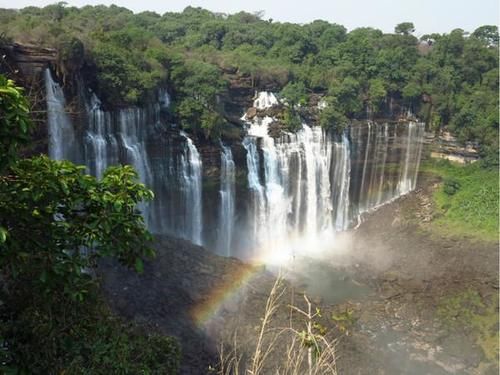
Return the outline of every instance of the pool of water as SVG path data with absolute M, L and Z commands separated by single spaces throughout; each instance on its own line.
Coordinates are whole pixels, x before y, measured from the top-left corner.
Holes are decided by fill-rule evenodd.
M 289 266 L 288 272 L 285 277 L 300 291 L 304 292 L 309 296 L 313 298 L 320 298 L 323 303 L 332 304 L 338 304 L 350 300 L 362 299 L 371 293 L 371 289 L 367 286 L 357 281 L 350 273 L 319 260 L 303 258 L 296 258 Z

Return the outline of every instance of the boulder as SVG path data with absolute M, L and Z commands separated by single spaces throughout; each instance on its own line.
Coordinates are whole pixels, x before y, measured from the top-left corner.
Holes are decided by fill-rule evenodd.
M 248 109 L 246 113 L 246 117 L 248 120 L 252 120 L 257 114 L 257 108 L 253 107 L 252 107 Z

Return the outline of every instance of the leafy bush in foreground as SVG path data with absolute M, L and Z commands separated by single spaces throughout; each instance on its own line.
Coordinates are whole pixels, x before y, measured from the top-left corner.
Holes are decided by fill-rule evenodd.
M 31 126 L 25 101 L 20 90 L 0 75 L 0 126 L 6 137 L 0 137 L 0 149 L 8 151 L 0 163 L 0 372 L 8 374 L 169 374 L 177 372 L 179 358 L 179 349 L 174 339 L 160 336 L 148 336 L 121 322 L 106 310 L 98 293 L 96 278 L 92 276 L 93 268 L 100 257 L 113 257 L 139 272 L 143 271 L 142 257 L 155 255 L 147 245 L 150 239 L 137 205 L 141 202 L 152 198 L 152 192 L 137 181 L 137 173 L 129 166 L 109 168 L 100 181 L 84 173 L 85 168 L 66 161 L 54 161 L 45 156 L 16 160 L 20 145 L 26 142 Z

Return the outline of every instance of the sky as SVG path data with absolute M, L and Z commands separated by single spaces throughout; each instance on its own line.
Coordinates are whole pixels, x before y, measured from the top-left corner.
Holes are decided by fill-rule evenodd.
M 487 24 L 498 25 L 499 21 L 499 0 L 285 0 L 276 1 L 266 0 L 145 0 L 138 1 L 126 0 L 65 0 L 68 4 L 76 6 L 104 4 L 108 5 L 113 4 L 126 7 L 136 12 L 147 10 L 154 11 L 160 14 L 169 11 L 181 11 L 189 5 L 202 7 L 216 12 L 233 13 L 243 10 L 249 12 L 264 11 L 264 18 L 284 22 L 306 23 L 318 19 L 322 19 L 343 25 L 349 30 L 359 27 L 368 26 L 378 28 L 385 32 L 392 32 L 396 24 L 407 21 L 414 23 L 417 36 L 434 32 L 445 33 L 457 28 L 472 32 L 479 26 Z M 0 0 L 0 8 L 21 8 L 27 6 L 43 6 L 57 2 L 53 0 Z

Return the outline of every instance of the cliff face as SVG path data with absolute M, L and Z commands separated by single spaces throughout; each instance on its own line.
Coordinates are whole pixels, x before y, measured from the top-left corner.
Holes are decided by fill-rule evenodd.
M 102 108 L 103 112 L 97 116 L 89 110 L 92 105 L 92 96 L 89 92 L 89 87 L 95 80 L 95 73 L 88 67 L 81 64 L 76 71 L 63 63 L 55 49 L 14 43 L 10 45 L 0 46 L 0 72 L 15 80 L 19 85 L 24 87 L 32 105 L 32 115 L 35 121 L 34 141 L 32 146 L 23 151 L 25 156 L 49 152 L 50 129 L 48 125 L 47 94 L 45 71 L 50 69 L 56 83 L 61 87 L 64 98 L 64 116 L 71 125 L 72 140 L 67 142 L 70 158 L 79 163 L 85 163 L 84 146 L 75 144 L 73 138 L 84 139 L 87 127 L 102 115 L 111 127 L 120 127 L 116 124 L 126 115 L 127 111 L 141 111 L 145 114 L 141 119 L 145 126 L 152 126 L 159 120 L 146 113 L 151 111 L 147 107 L 141 108 Z M 240 118 L 245 110 L 251 107 L 256 92 L 251 79 L 240 76 L 234 72 L 224 72 L 225 77 L 230 83 L 227 94 L 219 98 L 224 109 L 226 118 L 233 129 L 223 137 L 223 143 L 232 144 L 234 161 L 239 167 L 239 188 L 246 179 L 246 152 L 241 143 L 244 123 Z M 205 213 L 212 209 L 210 202 L 217 202 L 219 193 L 221 157 L 220 152 L 220 143 L 208 140 L 203 137 L 194 137 L 193 141 L 199 151 L 203 164 L 202 173 L 206 206 Z M 163 129 L 157 134 L 172 147 L 174 154 L 182 154 L 184 141 L 177 128 L 172 122 L 172 117 L 167 108 L 163 108 L 158 113 Z M 166 145 L 157 139 L 148 143 L 148 151 L 153 156 L 161 153 L 160 149 Z
M 479 160 L 479 149 L 478 145 L 471 142 L 461 143 L 457 138 L 447 131 L 444 131 L 439 134 L 429 134 L 426 140 L 428 144 L 429 154 L 431 158 L 448 160 L 463 164 L 473 163 Z
M 22 45 L 15 43 L 11 45 L 0 46 L 0 50 L 4 56 L 2 67 L 2 71 L 16 75 L 16 78 L 26 83 L 35 78 L 40 76 L 45 68 L 52 64 L 55 64 L 57 60 L 57 53 L 55 49 L 41 47 L 30 45 Z
M 20 86 L 25 87 L 25 94 L 28 97 L 35 126 L 33 137 L 33 141 L 30 146 L 23 150 L 23 155 L 27 156 L 42 153 L 48 153 L 48 134 L 46 110 L 46 97 L 44 77 L 43 73 L 47 67 L 56 64 L 57 58 L 57 54 L 55 50 L 36 46 L 22 45 L 15 43 L 11 45 L 0 45 L 0 73 L 5 74 L 8 78 L 12 79 Z
M 0 73 L 5 74 L 19 85 L 25 88 L 25 93 L 28 97 L 36 127 L 33 137 L 35 145 L 29 149 L 25 151 L 25 155 L 48 153 L 48 142 L 49 134 L 47 122 L 47 97 L 44 73 L 49 68 L 63 91 L 65 99 L 65 112 L 72 122 L 75 133 L 80 133 L 90 120 L 88 114 L 88 106 L 91 99 L 89 88 L 95 80 L 95 75 L 91 68 L 82 64 L 70 64 L 61 60 L 56 50 L 32 45 L 23 45 L 15 43 L 8 45 L 0 45 Z M 230 142 L 241 140 L 243 123 L 240 118 L 244 108 L 251 106 L 254 91 L 247 79 L 242 79 L 233 74 L 226 74 L 231 83 L 227 94 L 220 99 L 226 114 L 226 118 L 234 127 L 233 135 L 225 141 Z M 194 140 L 203 157 L 205 167 L 203 173 L 206 178 L 211 178 L 217 175 L 220 164 L 219 144 L 212 142 L 201 137 Z M 171 128 L 171 115 L 166 111 L 162 111 L 162 122 L 168 125 L 163 133 L 167 136 L 177 133 L 175 126 Z M 107 108 L 105 112 L 112 116 L 127 108 Z

